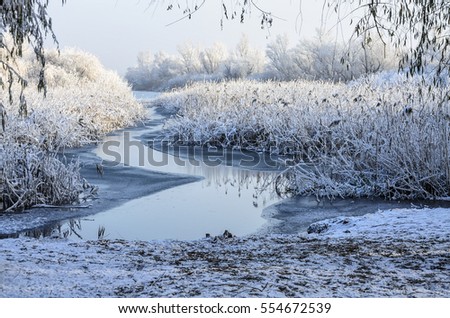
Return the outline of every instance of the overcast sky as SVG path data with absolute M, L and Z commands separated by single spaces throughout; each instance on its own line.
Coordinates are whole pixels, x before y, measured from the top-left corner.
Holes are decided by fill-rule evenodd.
M 54 30 L 62 47 L 77 47 L 97 55 L 107 68 L 113 69 L 123 76 L 128 67 L 136 63 L 137 54 L 142 51 L 156 52 L 161 50 L 170 53 L 176 53 L 176 46 L 188 41 L 204 47 L 220 41 L 230 48 L 234 47 L 243 33 L 247 34 L 252 45 L 264 49 L 267 43 L 274 39 L 277 34 L 287 34 L 294 45 L 301 38 L 310 38 L 315 34 L 315 30 L 321 27 L 332 36 L 336 36 L 336 29 L 330 30 L 337 18 L 328 19 L 328 24 L 323 26 L 322 11 L 323 0 L 279 0 L 275 1 L 263 0 L 254 2 L 280 19 L 274 19 L 273 27 L 269 31 L 260 29 L 261 12 L 254 10 L 249 18 L 243 25 L 236 21 L 225 21 L 223 31 L 220 26 L 220 20 L 222 16 L 221 1 L 207 0 L 202 8 L 190 20 L 186 19 L 168 26 L 172 22 L 183 16 L 180 10 L 167 11 L 167 4 L 174 1 L 158 0 L 156 4 L 149 6 L 150 0 L 68 0 L 63 7 L 60 1 L 51 1 L 49 12 L 52 17 Z M 180 3 L 202 3 L 198 0 L 181 0 Z M 235 3 L 232 0 L 224 3 Z

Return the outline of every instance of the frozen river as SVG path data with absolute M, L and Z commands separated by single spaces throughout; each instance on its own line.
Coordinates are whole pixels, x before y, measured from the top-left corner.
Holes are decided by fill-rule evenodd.
M 238 236 L 254 233 L 264 227 L 266 221 L 262 216 L 264 208 L 279 201 L 270 184 L 277 174 L 273 167 L 261 164 L 254 169 L 245 169 L 234 166 L 236 163 L 253 161 L 255 157 L 217 150 L 208 154 L 208 161 L 202 160 L 206 155 L 200 149 L 193 155 L 188 154 L 189 150 L 181 150 L 176 156 L 148 147 L 154 141 L 149 137 L 141 138 L 141 136 L 157 136 L 162 127 L 165 116 L 158 114 L 153 108 L 149 108 L 149 120 L 144 127 L 122 131 L 106 137 L 93 152 L 106 163 L 134 167 L 147 170 L 198 177 L 198 181 L 175 187 L 136 199 L 98 214 L 65 222 L 62 226 L 62 232 L 66 226 L 78 234 L 71 235 L 75 240 L 78 235 L 84 239 L 97 239 L 99 228 L 105 227 L 105 237 L 109 239 L 119 238 L 136 240 L 173 239 L 189 240 L 204 237 L 206 233 L 217 235 L 227 230 Z M 137 97 L 143 99 L 151 98 L 152 93 L 140 93 Z
M 168 117 L 153 107 L 148 107 L 149 119 L 142 127 L 126 129 L 107 136 L 88 155 L 88 167 L 83 171 L 91 173 L 87 180 L 101 184 L 99 193 L 101 200 L 92 202 L 97 207 L 80 213 L 67 211 L 42 211 L 35 214 L 24 215 L 25 222 L 14 218 L 0 220 L 5 223 L 26 223 L 33 224 L 40 219 L 47 225 L 21 234 L 33 236 L 48 235 L 56 231 L 61 235 L 66 234 L 70 240 L 98 239 L 100 229 L 105 239 L 160 240 L 167 239 L 190 240 L 202 238 L 205 234 L 220 235 L 226 230 L 235 235 L 242 236 L 255 233 L 267 233 L 290 234 L 305 231 L 311 223 L 339 216 L 357 216 L 385 209 L 449 205 L 444 202 L 398 202 L 365 199 L 349 200 L 319 201 L 312 197 L 292 198 L 283 200 L 276 195 L 273 185 L 275 179 L 283 168 L 276 159 L 268 155 L 236 150 L 199 147 L 169 147 L 160 140 L 163 126 Z M 136 97 L 146 103 L 158 95 L 148 92 L 136 92 Z M 95 163 L 101 163 L 104 167 L 104 178 L 94 175 Z M 111 179 L 108 168 L 119 167 L 120 173 Z M 77 150 L 73 150 L 71 156 L 77 156 Z M 33 227 L 24 225 L 27 230 Z M 67 216 L 65 221 L 58 221 Z

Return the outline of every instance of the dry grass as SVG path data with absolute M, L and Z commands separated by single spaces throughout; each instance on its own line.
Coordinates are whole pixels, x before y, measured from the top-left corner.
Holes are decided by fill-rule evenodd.
M 247 81 L 199 84 L 181 91 L 165 95 L 157 103 L 178 111 L 167 125 L 167 135 L 176 143 L 237 147 L 292 156 L 296 164 L 285 172 L 283 181 L 298 194 L 337 197 L 381 196 L 394 199 L 431 198 L 450 196 L 449 108 L 447 96 L 448 88 L 431 88 L 417 79 L 408 79 L 400 75 L 381 73 L 346 85 L 315 82 L 262 83 Z

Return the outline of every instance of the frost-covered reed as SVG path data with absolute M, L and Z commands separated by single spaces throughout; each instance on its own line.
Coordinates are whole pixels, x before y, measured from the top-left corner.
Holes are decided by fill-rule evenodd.
M 41 142 L 45 141 L 49 147 L 54 148 L 79 146 L 89 142 L 98 140 L 100 136 L 115 129 L 131 125 L 144 116 L 144 111 L 141 105 L 134 99 L 131 89 L 116 73 L 104 69 L 96 57 L 90 54 L 72 49 L 68 49 L 59 55 L 55 52 L 49 52 L 45 74 L 48 87 L 47 97 L 37 90 L 34 82 L 39 74 L 36 70 L 36 66 L 31 58 L 21 61 L 21 71 L 26 77 L 31 79 L 24 93 L 26 105 L 26 113 L 19 117 L 20 91 L 18 84 L 15 88 L 12 105 L 8 101 L 8 91 L 2 91 L 1 100 L 6 109 L 8 119 L 5 135 L 18 139 L 26 135 Z
M 17 62 L 17 67 L 20 72 L 29 82 L 23 93 L 24 98 L 20 98 L 21 86 L 13 83 L 12 104 L 7 89 L 1 90 L 0 99 L 5 115 L 1 117 L 5 124 L 0 129 L 1 146 L 0 151 L 3 155 L 3 208 L 9 210 L 26 208 L 36 204 L 64 204 L 73 203 L 85 189 L 86 185 L 79 175 L 79 169 L 76 163 L 63 164 L 58 158 L 57 153 L 65 147 L 78 147 L 97 140 L 106 133 L 119 128 L 132 125 L 144 116 L 144 109 L 134 98 L 128 85 L 113 72 L 105 70 L 97 58 L 89 54 L 72 49 L 58 53 L 53 51 L 48 54 L 45 72 L 48 89 L 46 97 L 37 90 L 37 78 L 40 72 L 31 55 Z
M 295 164 L 286 171 L 281 183 L 298 194 L 337 197 L 379 196 L 393 199 L 434 198 L 450 195 L 449 109 L 448 100 L 448 88 L 434 88 L 417 79 L 391 73 L 383 73 L 346 84 L 336 84 L 303 81 L 279 83 L 263 83 L 248 81 L 198 84 L 180 91 L 164 95 L 156 102 L 178 112 L 166 125 L 168 134 L 174 142 L 229 147 L 238 147 L 293 156 Z

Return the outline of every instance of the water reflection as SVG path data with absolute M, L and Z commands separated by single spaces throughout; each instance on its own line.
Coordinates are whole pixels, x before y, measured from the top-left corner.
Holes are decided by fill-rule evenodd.
M 88 218 L 73 219 L 67 222 L 57 223 L 45 228 L 24 232 L 24 236 L 39 238 L 44 237 L 62 237 L 74 240 L 98 240 L 100 228 L 104 228 L 102 237 L 110 239 L 120 238 L 141 240 L 160 239 L 197 239 L 203 237 L 206 233 L 219 234 L 226 230 L 238 235 L 246 235 L 254 232 L 266 222 L 261 216 L 263 208 L 279 201 L 272 188 L 274 174 L 268 172 L 240 170 L 226 167 L 222 169 L 215 169 L 207 168 L 203 170 L 205 178 L 199 182 L 188 184 L 163 191 L 152 195 L 128 202 L 121 206 L 92 216 Z
M 73 236 L 83 240 L 83 237 L 78 233 L 82 231 L 82 219 L 72 219 L 65 222 L 60 222 L 47 226 L 24 231 L 24 232 L 6 235 L 0 236 L 0 239 L 7 238 L 11 238 L 28 237 L 37 239 L 46 238 L 67 238 Z
M 148 196 L 128 202 L 124 205 L 96 215 L 88 220 L 82 218 L 81 223 L 82 229 L 81 234 L 84 239 L 97 239 L 97 230 L 99 226 L 104 226 L 106 230 L 105 238 L 120 238 L 141 240 L 156 239 L 197 239 L 202 237 L 207 233 L 217 234 L 221 233 L 226 229 L 237 235 L 246 235 L 254 232 L 266 222 L 261 216 L 263 208 L 279 200 L 272 195 L 270 190 L 260 190 L 266 187 L 272 177 L 268 174 L 261 172 L 257 172 L 253 175 L 246 172 L 236 172 L 225 175 L 211 174 L 202 181 L 173 188 Z

